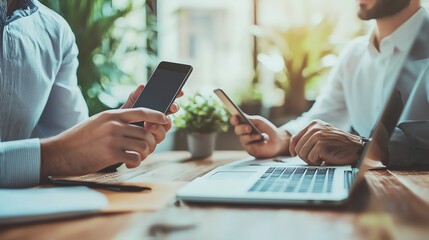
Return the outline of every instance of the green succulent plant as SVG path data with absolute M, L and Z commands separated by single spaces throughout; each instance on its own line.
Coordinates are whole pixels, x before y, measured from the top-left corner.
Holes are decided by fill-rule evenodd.
M 202 133 L 225 132 L 227 131 L 229 126 L 228 123 L 229 117 L 230 115 L 220 102 L 216 101 L 212 96 L 205 96 L 199 93 L 198 93 L 193 96 L 188 98 L 185 104 L 181 104 L 182 110 L 175 116 L 174 121 L 175 126 L 179 131 L 183 131 L 189 133 L 196 133 L 194 132 Z

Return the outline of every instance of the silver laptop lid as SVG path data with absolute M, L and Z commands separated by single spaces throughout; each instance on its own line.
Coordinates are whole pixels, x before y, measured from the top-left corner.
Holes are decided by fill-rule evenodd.
M 378 162 L 388 158 L 388 146 L 390 138 L 394 130 L 397 125 L 405 106 L 409 96 L 403 96 L 402 92 L 410 94 L 400 90 L 408 89 L 412 89 L 416 83 L 421 72 L 425 69 L 425 65 L 415 64 L 420 60 L 429 58 L 429 19 L 426 18 L 422 23 L 420 30 L 409 52 L 396 76 L 396 81 L 392 89 L 391 94 L 379 119 L 371 134 L 372 141 L 366 146 L 356 166 L 360 170 L 350 191 L 352 191 L 358 182 L 362 180 L 365 172 L 370 169 L 374 162 Z

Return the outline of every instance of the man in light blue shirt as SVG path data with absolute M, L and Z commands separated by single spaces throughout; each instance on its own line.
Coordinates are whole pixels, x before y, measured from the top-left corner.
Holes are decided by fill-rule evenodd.
M 27 187 L 39 184 L 40 180 L 52 175 L 76 175 L 94 172 L 123 161 L 128 167 L 135 167 L 153 151 L 158 143 L 164 139 L 166 132 L 172 127 L 169 117 L 159 112 L 146 109 L 129 109 L 143 89 L 143 85 L 138 87 L 121 109 L 103 112 L 88 119 L 88 110 L 77 84 L 76 72 L 78 65 L 78 51 L 73 33 L 65 20 L 36 0 L 0 0 L 0 157 L 0 187 Z M 128 123 L 146 121 L 145 129 Z M 178 106 L 174 103 L 169 111 L 174 112 L 178 111 Z

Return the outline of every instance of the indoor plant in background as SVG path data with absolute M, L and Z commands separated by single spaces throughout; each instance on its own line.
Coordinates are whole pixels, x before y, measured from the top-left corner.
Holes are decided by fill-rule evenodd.
M 77 71 L 77 75 L 80 88 L 92 115 L 109 108 L 99 99 L 99 94 L 105 91 L 102 82 L 103 69 L 95 64 L 94 59 L 94 55 L 103 55 L 108 59 L 107 53 L 112 54 L 115 50 L 116 46 L 112 38 L 109 38 L 109 34 L 113 28 L 116 20 L 128 14 L 131 10 L 131 5 L 124 9 L 119 10 L 114 8 L 111 0 L 95 0 L 91 1 L 75 0 L 64 0 L 60 1 L 54 0 L 43 0 L 41 2 L 61 15 L 68 23 L 74 32 L 79 52 L 78 58 L 79 62 L 79 67 Z M 107 78 L 110 79 L 114 74 L 116 78 L 123 73 L 117 68 L 116 64 L 110 61 L 106 61 L 109 71 Z
M 193 158 L 204 158 L 210 156 L 213 152 L 215 147 L 217 132 L 224 132 L 228 130 L 228 126 L 229 114 L 223 106 L 212 96 L 208 96 L 197 93 L 195 95 L 188 98 L 185 103 L 181 105 L 182 110 L 174 117 L 174 124 L 176 129 L 187 133 L 188 147 Z
M 277 72 L 274 83 L 276 87 L 284 92 L 283 106 L 280 107 L 287 114 L 298 115 L 307 110 L 309 105 L 305 97 L 305 90 L 308 85 L 314 84 L 314 81 L 323 75 L 332 66 L 334 61 L 322 61 L 327 57 L 332 57 L 329 59 L 336 59 L 334 48 L 334 44 L 330 42 L 330 38 L 334 31 L 336 25 L 334 20 L 326 17 L 321 17 L 318 21 L 305 25 L 293 26 L 286 29 L 269 29 L 255 26 L 253 33 L 258 37 L 260 52 L 257 59 L 262 59 L 261 54 L 269 56 L 274 52 L 280 55 L 284 66 L 282 71 Z
M 91 115 L 110 108 L 115 108 L 121 105 L 128 95 L 123 99 L 117 96 L 120 87 L 136 85 L 135 77 L 121 67 L 121 61 L 131 56 L 144 55 L 146 59 L 138 67 L 146 67 L 149 75 L 157 62 L 157 20 L 154 5 L 154 0 L 135 1 L 129 0 L 120 1 L 108 0 L 93 0 L 89 1 L 83 0 L 39 0 L 44 4 L 58 13 L 66 20 L 74 32 L 79 52 L 78 58 L 79 62 L 79 67 L 77 71 L 78 82 L 89 109 Z M 129 24 L 127 18 L 144 11 L 146 18 L 141 19 L 145 26 Z M 145 39 L 145 44 L 141 43 L 140 39 Z

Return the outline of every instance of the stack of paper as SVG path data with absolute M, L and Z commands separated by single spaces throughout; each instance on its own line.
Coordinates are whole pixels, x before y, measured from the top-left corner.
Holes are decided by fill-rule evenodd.
M 61 188 L 43 188 L 21 189 L 14 190 L 10 189 L 0 189 L 0 224 L 9 224 L 33 221 L 76 216 L 98 212 L 100 210 L 108 207 L 108 202 L 106 197 L 102 194 L 86 187 L 63 187 Z

